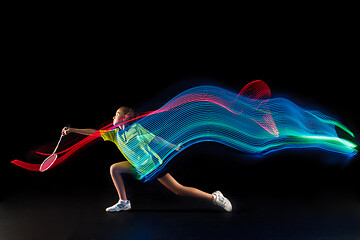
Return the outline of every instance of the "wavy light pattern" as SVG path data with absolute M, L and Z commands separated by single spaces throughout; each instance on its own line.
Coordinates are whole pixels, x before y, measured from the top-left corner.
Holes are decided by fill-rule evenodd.
M 169 101 L 158 110 L 146 113 L 129 120 L 124 120 L 121 124 L 137 120 L 134 124 L 127 127 L 124 131 L 137 131 L 137 137 L 130 139 L 121 151 L 131 164 L 135 166 L 141 180 L 146 181 L 150 180 L 157 176 L 164 168 L 171 159 L 184 149 L 199 142 L 210 141 L 221 143 L 240 151 L 252 154 L 263 154 L 284 149 L 295 148 L 315 148 L 351 156 L 357 154 L 357 145 L 349 140 L 338 137 L 335 127 L 339 128 L 353 137 L 353 133 L 338 121 L 318 111 L 305 110 L 286 98 L 271 98 L 270 88 L 263 82 L 259 80 L 247 84 L 239 94 L 234 93 L 225 89 L 213 86 L 200 86 L 189 89 L 181 93 Z M 57 160 L 53 167 L 59 164 L 85 145 L 99 137 L 100 133 L 96 132 L 70 148 L 63 151 L 64 155 Z M 40 164 L 29 164 L 14 159 L 13 163 L 29 170 L 38 171 Z M 120 138 L 124 132 L 116 130 L 116 137 Z M 111 127 L 107 125 L 104 129 L 115 131 L 116 126 Z

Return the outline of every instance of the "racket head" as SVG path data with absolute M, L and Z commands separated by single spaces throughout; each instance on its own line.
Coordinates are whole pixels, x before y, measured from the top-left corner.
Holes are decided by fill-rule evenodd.
M 57 158 L 57 154 L 52 154 L 54 155 L 51 155 L 44 160 L 39 169 L 41 173 L 42 172 L 43 172 L 50 168 L 56 160 Z

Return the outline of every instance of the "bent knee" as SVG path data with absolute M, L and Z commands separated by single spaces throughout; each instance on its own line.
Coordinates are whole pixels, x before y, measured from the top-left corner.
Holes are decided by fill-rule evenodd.
M 110 173 L 112 174 L 117 173 L 121 173 L 121 168 L 116 164 L 112 164 L 110 168 Z

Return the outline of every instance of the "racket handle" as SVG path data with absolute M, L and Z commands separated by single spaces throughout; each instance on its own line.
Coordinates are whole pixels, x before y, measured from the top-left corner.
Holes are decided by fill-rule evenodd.
M 69 129 L 70 128 L 70 124 L 66 124 L 64 128 L 67 129 Z M 61 138 L 64 136 L 63 131 L 65 129 L 63 129 L 61 134 Z

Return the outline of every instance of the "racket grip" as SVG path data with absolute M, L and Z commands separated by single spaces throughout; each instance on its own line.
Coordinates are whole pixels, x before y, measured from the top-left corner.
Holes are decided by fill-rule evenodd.
M 67 129 L 71 128 L 70 127 L 70 124 L 66 124 L 64 128 Z M 64 135 L 63 130 L 65 129 L 63 129 L 61 135 L 61 139 Z

